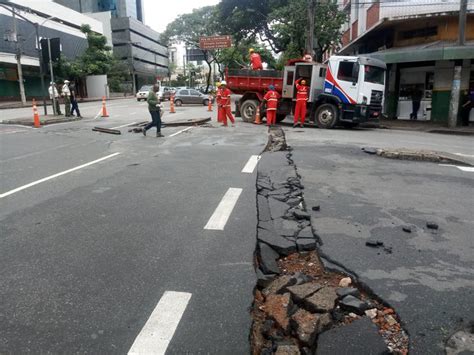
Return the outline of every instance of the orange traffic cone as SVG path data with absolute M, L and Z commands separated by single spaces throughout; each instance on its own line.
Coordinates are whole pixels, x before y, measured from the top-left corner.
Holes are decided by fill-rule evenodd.
M 260 115 L 260 107 L 258 106 L 256 110 L 255 119 L 254 124 L 262 124 L 261 118 Z
M 35 128 L 39 128 L 40 126 L 40 120 L 39 115 L 36 104 L 36 100 L 34 98 L 33 100 L 33 109 L 34 117 L 33 115 L 34 122 L 34 126 Z
M 213 99 L 212 95 L 209 95 L 208 100 L 208 110 L 206 111 L 211 112 L 213 111 L 212 106 L 213 106 L 212 99 Z
M 109 117 L 108 112 L 107 114 L 106 103 L 106 99 L 104 95 L 102 98 L 102 116 L 100 117 Z
M 170 101 L 170 113 L 176 113 L 175 109 L 174 100 L 174 95 L 172 95 Z

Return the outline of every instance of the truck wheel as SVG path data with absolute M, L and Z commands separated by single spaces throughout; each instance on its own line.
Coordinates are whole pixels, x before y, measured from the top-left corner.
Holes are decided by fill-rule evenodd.
M 241 106 L 240 108 L 241 116 L 244 122 L 248 122 L 250 123 L 254 122 L 255 118 L 255 114 L 258 106 L 259 106 L 259 104 L 257 100 L 246 100 Z
M 323 104 L 317 108 L 316 113 L 316 121 L 319 128 L 324 128 L 328 129 L 333 128 L 336 124 L 338 120 L 338 112 L 336 107 L 332 104 Z

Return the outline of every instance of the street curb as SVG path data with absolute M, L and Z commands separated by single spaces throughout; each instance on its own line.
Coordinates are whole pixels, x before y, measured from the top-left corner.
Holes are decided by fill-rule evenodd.
M 40 122 L 41 125 L 48 125 L 60 123 L 71 122 L 77 122 L 82 120 L 85 118 L 81 117 L 83 118 L 77 118 L 73 119 L 69 118 L 62 118 L 52 119 L 41 121 Z M 30 126 L 34 126 L 34 122 L 32 121 L 30 122 L 26 121 L 14 120 L 10 120 L 8 121 L 4 121 L 0 122 L 1 124 L 10 125 L 14 124 L 17 125 Z
M 433 133 L 451 135 L 457 135 L 470 136 L 474 136 L 474 131 L 460 131 L 445 129 L 433 129 L 426 132 L 431 133 Z
M 14 109 L 21 108 L 31 108 L 32 104 L 23 105 L 18 103 L 15 103 L 15 104 L 0 106 L 0 110 Z M 102 98 L 95 98 L 87 99 L 88 98 L 81 100 L 78 101 L 79 104 L 83 103 L 94 102 L 98 102 L 102 101 Z M 107 99 L 107 101 L 110 101 L 124 99 L 136 99 L 136 97 L 134 96 L 128 96 L 124 97 L 120 96 L 122 97 L 112 97 Z M 42 99 L 37 101 L 37 106 L 42 108 L 43 104 Z M 50 101 L 48 98 L 47 102 L 48 100 L 47 107 L 51 106 L 52 105 L 48 102 Z
M 378 156 L 390 159 L 408 160 L 415 161 L 420 161 L 445 164 L 450 164 L 468 166 L 474 166 L 473 162 L 453 154 L 443 152 L 431 151 L 425 151 L 402 149 L 385 149 L 379 148 L 377 149 L 365 147 L 361 149 L 368 154 L 375 154 Z

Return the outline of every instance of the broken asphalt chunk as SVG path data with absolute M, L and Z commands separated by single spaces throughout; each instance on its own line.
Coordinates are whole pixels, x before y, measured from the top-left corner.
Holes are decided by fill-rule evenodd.
M 375 248 L 380 247 L 384 245 L 384 243 L 378 240 L 370 240 L 366 241 L 365 245 L 370 247 L 374 247 Z
M 388 348 L 383 339 L 378 333 L 378 329 L 369 318 L 363 317 L 345 326 L 333 328 L 319 335 L 318 340 L 318 345 L 316 355 L 352 354 L 376 355 L 389 354 Z
M 339 297 L 339 298 L 343 298 L 349 295 L 356 297 L 360 297 L 360 293 L 358 289 L 351 287 L 343 287 L 337 289 L 336 292 Z
M 304 219 L 305 220 L 310 220 L 311 217 L 310 216 L 306 211 L 303 211 L 299 209 L 295 209 L 293 212 L 294 217 L 300 220 Z
M 309 282 L 300 285 L 296 285 L 294 286 L 288 287 L 288 290 L 291 294 L 296 302 L 301 303 L 304 299 L 318 291 L 323 287 L 321 284 L 314 282 Z
M 377 153 L 377 149 L 372 147 L 363 147 L 362 150 L 363 151 L 368 154 L 369 154 L 373 155 Z
M 298 238 L 296 242 L 297 248 L 299 252 L 306 251 L 311 251 L 316 249 L 316 240 L 314 239 Z
M 349 295 L 345 297 L 339 302 L 340 307 L 345 310 L 351 312 L 353 312 L 360 315 L 363 315 L 365 311 L 369 308 L 367 304 L 359 299 L 351 295 Z
M 328 312 L 332 310 L 338 297 L 335 291 L 335 289 L 329 286 L 327 286 L 322 288 L 312 295 L 304 299 L 303 303 L 304 303 L 305 307 L 311 311 L 316 312 Z
M 259 241 L 269 245 L 270 247 L 281 255 L 288 255 L 297 250 L 296 244 L 281 236 L 273 233 L 273 232 L 262 229 L 258 229 L 257 238 Z
M 279 257 L 278 253 L 265 243 L 259 243 L 260 255 L 260 266 L 264 274 L 279 274 L 280 270 L 276 261 Z
M 439 227 L 438 224 L 437 224 L 433 222 L 427 222 L 426 225 L 428 229 L 437 230 L 438 230 Z

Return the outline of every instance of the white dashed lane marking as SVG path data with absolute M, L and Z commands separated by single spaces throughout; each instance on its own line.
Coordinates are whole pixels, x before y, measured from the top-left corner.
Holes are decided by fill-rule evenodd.
M 258 155 L 252 155 L 245 166 L 241 172 L 244 173 L 249 173 L 249 174 L 253 173 L 254 170 L 257 165 L 259 160 L 260 160 L 260 156 Z
M 438 164 L 441 166 L 449 167 L 453 167 L 465 172 L 474 172 L 474 167 L 459 166 L 447 164 Z
M 229 188 L 217 207 L 213 214 L 204 228 L 208 230 L 223 230 L 242 192 L 242 188 Z
M 128 353 L 129 355 L 136 354 L 165 354 L 168 346 L 176 330 L 188 304 L 191 298 L 192 294 L 183 292 L 166 291 L 153 311 L 148 320 L 134 342 Z
M 177 135 L 192 129 L 194 127 L 189 127 L 184 129 L 183 129 L 170 135 L 169 136 L 169 137 L 173 137 Z
M 31 187 L 47 181 L 78 170 L 98 163 L 110 158 L 115 157 L 121 153 L 114 153 L 109 155 L 93 161 L 87 163 L 55 174 L 30 183 L 14 189 L 6 192 L 0 195 L 0 199 L 6 197 L 15 193 Z

